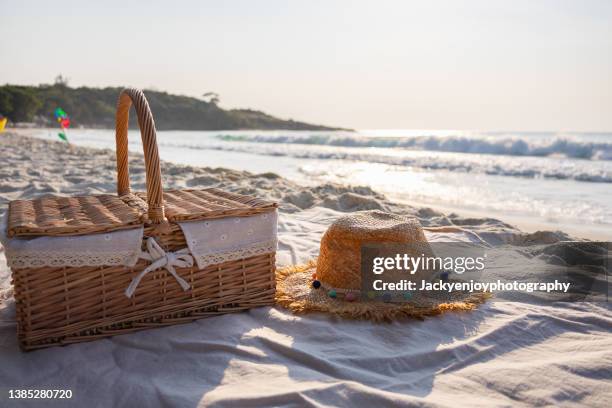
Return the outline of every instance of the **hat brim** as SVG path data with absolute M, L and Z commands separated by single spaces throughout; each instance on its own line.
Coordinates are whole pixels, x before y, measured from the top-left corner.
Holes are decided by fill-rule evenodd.
M 430 296 L 423 294 L 416 294 L 412 300 L 399 303 L 375 301 L 362 301 L 358 299 L 351 302 L 336 298 L 329 297 L 325 289 L 313 289 L 312 284 L 312 274 L 316 269 L 316 261 L 312 260 L 306 264 L 286 266 L 276 270 L 276 303 L 296 313 L 320 312 L 327 313 L 350 319 L 365 319 L 375 321 L 391 321 L 406 318 L 413 318 L 422 319 L 427 316 L 434 316 L 450 311 L 467 311 L 472 310 L 492 295 L 487 292 L 454 292 L 442 295 Z

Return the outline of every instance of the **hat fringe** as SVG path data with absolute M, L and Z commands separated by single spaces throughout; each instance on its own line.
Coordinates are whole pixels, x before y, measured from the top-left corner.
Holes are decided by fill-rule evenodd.
M 418 307 L 408 303 L 399 305 L 395 304 L 394 307 L 372 307 L 370 303 L 350 302 L 342 302 L 337 305 L 316 303 L 308 300 L 296 300 L 291 293 L 284 290 L 283 280 L 292 274 L 301 273 L 316 267 L 316 260 L 311 260 L 307 263 L 302 265 L 294 265 L 278 268 L 276 272 L 276 278 L 277 286 L 275 299 L 277 304 L 297 314 L 312 312 L 323 312 L 333 314 L 340 317 L 350 319 L 365 319 L 380 322 L 389 322 L 400 319 L 408 318 L 423 319 L 428 316 L 433 316 L 452 311 L 471 311 L 491 297 L 491 293 L 487 292 L 472 293 L 466 298 L 459 302 L 450 302 L 428 307 Z

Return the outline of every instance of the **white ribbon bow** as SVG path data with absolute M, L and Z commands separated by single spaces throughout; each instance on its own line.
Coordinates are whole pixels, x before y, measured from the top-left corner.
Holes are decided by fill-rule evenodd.
M 140 258 L 153 262 L 135 277 L 125 291 L 125 295 L 129 298 L 131 298 L 143 277 L 150 272 L 164 267 L 176 280 L 180 285 L 184 291 L 188 290 L 190 286 L 186 281 L 177 274 L 174 268 L 175 266 L 183 268 L 188 267 L 192 267 L 194 262 L 193 257 L 190 255 L 188 247 L 175 252 L 170 252 L 166 253 L 153 238 L 149 237 L 146 242 L 147 248 L 147 252 L 141 252 Z

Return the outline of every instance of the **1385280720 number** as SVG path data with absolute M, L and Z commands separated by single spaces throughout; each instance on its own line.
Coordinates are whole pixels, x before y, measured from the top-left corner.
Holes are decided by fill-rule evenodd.
M 72 390 L 68 389 L 8 389 L 9 399 L 72 399 Z

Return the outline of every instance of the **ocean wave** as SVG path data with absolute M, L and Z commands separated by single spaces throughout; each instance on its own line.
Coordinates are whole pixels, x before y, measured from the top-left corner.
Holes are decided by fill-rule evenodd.
M 575 140 L 568 138 L 555 138 L 543 140 L 536 138 L 532 140 L 528 137 L 491 138 L 459 136 L 422 136 L 400 137 L 368 137 L 360 135 L 335 135 L 310 134 L 306 135 L 221 135 L 217 136 L 220 140 L 227 141 L 279 144 L 291 144 L 314 145 L 345 147 L 355 147 L 394 148 L 430 151 L 500 155 L 545 157 L 550 156 L 562 156 L 570 158 L 612 161 L 612 143 L 602 142 L 591 142 Z
M 572 180 L 583 182 L 606 183 L 612 183 L 612 164 L 606 161 L 566 160 L 558 160 L 550 158 L 492 156 L 486 159 L 481 156 L 438 152 L 405 151 L 400 154 L 389 155 L 387 150 L 379 152 L 372 152 L 367 149 L 334 149 L 329 147 L 319 146 L 307 148 L 293 144 L 282 144 L 222 143 L 201 145 L 166 142 L 160 144 L 181 148 L 200 150 L 213 150 L 256 154 L 269 156 L 286 157 L 292 157 L 302 159 L 359 161 L 407 167 L 425 170 L 439 170 L 515 177 Z

